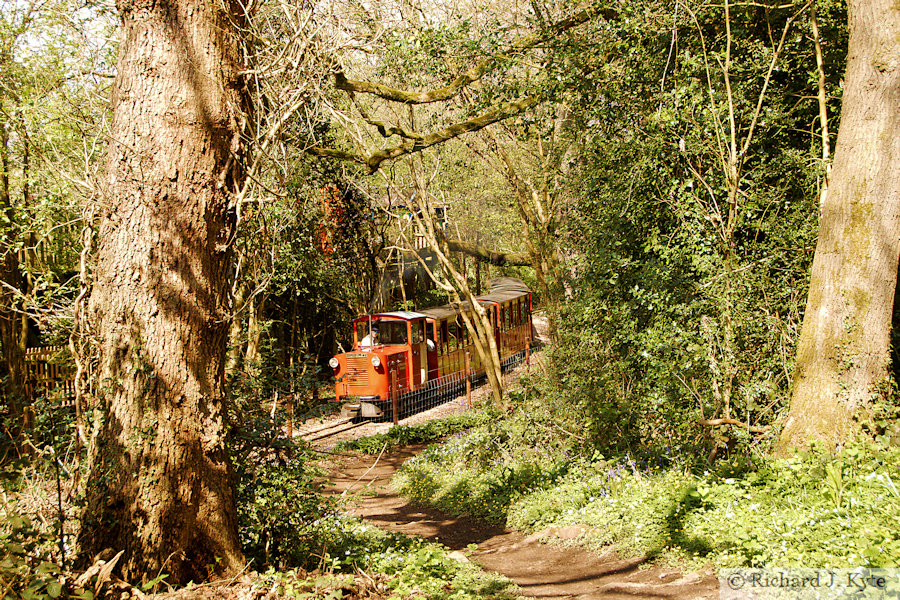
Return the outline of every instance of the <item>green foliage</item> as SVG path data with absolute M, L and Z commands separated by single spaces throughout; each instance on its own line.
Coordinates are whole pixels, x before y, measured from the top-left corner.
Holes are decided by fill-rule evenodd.
M 57 407 L 50 409 L 38 401 L 34 427 L 21 435 L 19 448 L 31 449 L 26 453 L 11 446 L 0 461 L 0 590 L 12 598 L 91 598 L 91 592 L 74 587 L 77 575 L 70 570 L 75 549 L 72 545 L 75 536 L 77 501 L 72 499 L 77 492 L 71 482 L 72 473 L 79 468 L 79 457 L 73 453 L 74 420 Z M 60 450 L 60 439 L 71 442 L 67 450 Z
M 652 553 L 668 551 L 685 556 L 703 555 L 721 566 L 894 567 L 900 562 L 900 537 L 890 525 L 900 516 L 900 499 L 894 479 L 900 460 L 900 451 L 867 445 L 852 445 L 833 455 L 814 449 L 798 458 L 762 461 L 735 477 L 723 477 L 717 471 L 694 473 L 669 469 L 657 472 L 627 472 L 618 487 L 609 487 L 609 465 L 598 464 L 579 478 L 577 483 L 593 485 L 600 491 L 588 499 L 576 497 L 548 507 L 546 498 L 533 496 L 510 513 L 510 523 L 515 526 L 539 527 L 547 524 L 582 523 L 597 527 L 593 542 L 612 543 L 631 552 Z M 616 515 L 630 514 L 627 525 L 606 529 Z M 674 510 L 658 511 L 661 499 L 670 499 Z M 552 491 L 565 498 L 565 486 Z M 577 484 L 567 480 L 562 486 Z
M 321 486 L 318 482 L 325 473 L 314 466 L 311 454 L 282 436 L 283 416 L 273 422 L 267 415 L 261 415 L 244 426 L 231 432 L 228 442 L 236 477 L 236 496 L 239 537 L 245 556 L 259 568 L 269 566 L 281 568 L 314 566 L 320 547 L 320 520 L 335 513 L 336 509 L 334 502 L 318 493 Z
M 460 433 L 441 444 L 432 446 L 404 464 L 393 480 L 399 491 L 414 501 L 431 504 L 454 514 L 468 513 L 498 523 L 505 522 L 507 510 L 520 496 L 549 486 L 568 469 L 572 454 L 572 441 L 564 430 L 550 420 L 549 411 L 526 399 L 526 391 L 511 394 L 512 401 L 525 404 L 504 420 L 497 415 L 485 420 L 467 433 Z
M 578 413 L 585 434 L 611 452 L 642 452 L 671 445 L 725 444 L 732 450 L 753 440 L 709 440 L 693 423 L 699 419 L 725 415 L 754 424 L 772 424 L 784 410 L 817 226 L 820 142 L 808 124 L 816 122 L 815 79 L 810 78 L 814 58 L 805 17 L 793 21 L 749 139 L 749 129 L 775 49 L 773 42 L 795 10 L 748 5 L 731 11 L 728 87 L 722 68 L 726 47 L 724 15 L 719 5 L 694 5 L 667 15 L 671 8 L 634 1 L 621 6 L 618 21 L 593 24 L 598 41 L 578 35 L 557 45 L 561 84 L 574 92 L 575 117 L 585 139 L 569 183 L 578 192 L 577 209 L 569 213 L 566 242 L 573 252 L 573 298 L 558 311 L 559 342 L 552 351 L 551 380 L 558 384 L 548 395 L 565 397 L 561 404 Z M 828 91 L 837 95 L 843 57 L 839 49 L 846 35 L 841 3 L 830 3 L 819 11 L 822 34 L 830 53 L 827 76 Z M 725 168 L 733 108 L 739 175 L 735 181 Z
M 282 460 L 272 457 L 257 464 L 251 471 L 243 465 L 237 487 L 239 535 L 245 556 L 259 567 L 271 565 L 280 568 L 295 566 L 310 566 L 319 548 L 317 521 L 324 516 L 334 512 L 335 506 L 319 493 L 313 479 L 322 474 L 310 466 L 308 457 L 296 451 Z
M 322 519 L 320 524 L 322 548 L 322 566 L 333 572 L 347 573 L 368 572 L 388 575 L 384 588 L 391 596 L 406 597 L 444 598 L 456 600 L 465 600 L 485 597 L 510 598 L 513 589 L 509 581 L 499 576 L 486 573 L 473 564 L 455 559 L 445 547 L 416 538 L 388 532 L 346 517 L 335 516 Z
M 732 457 L 709 467 L 692 454 L 624 455 L 610 459 L 597 454 L 560 451 L 537 461 L 534 446 L 509 444 L 514 425 L 501 423 L 477 429 L 431 448 L 405 464 L 393 482 L 410 499 L 454 512 L 475 515 L 516 528 L 534 531 L 577 524 L 587 530 L 583 543 L 595 546 L 614 546 L 624 554 L 681 559 L 698 565 L 709 560 L 718 566 L 892 567 L 900 564 L 900 536 L 893 525 L 900 517 L 900 483 L 895 475 L 900 464 L 900 449 L 869 444 L 850 445 L 831 455 L 816 447 L 797 458 L 775 459 L 756 456 Z
M 472 427 L 486 423 L 496 417 L 490 410 L 482 409 L 475 411 L 455 414 L 443 419 L 436 419 L 418 425 L 393 427 L 387 433 L 368 436 L 344 442 L 338 445 L 338 450 L 354 450 L 368 454 L 377 454 L 383 451 L 389 451 L 399 447 L 436 441 L 450 435 Z
M 35 345 L 38 328 L 46 343 L 54 344 L 66 339 L 72 323 L 71 305 L 77 293 L 78 279 L 74 276 L 82 244 L 82 203 L 87 195 L 94 195 L 93 174 L 105 144 L 99 143 L 109 107 L 106 76 L 115 62 L 116 42 L 113 6 L 88 2 L 76 11 L 68 4 L 53 0 L 36 5 L 0 4 L 0 79 L 4 91 L 0 98 L 0 163 L 2 215 L 0 222 L 0 250 L 17 257 L 14 272 L 4 273 L 5 283 L 16 288 L 5 301 L 23 305 L 33 323 L 27 342 Z
M 11 514 L 8 508 L 4 507 L 3 521 L 5 526 L 0 531 L 0 585 L 15 597 L 26 598 L 55 598 L 61 595 L 61 586 L 58 580 L 59 567 L 52 562 L 39 558 L 39 551 L 41 546 L 52 542 L 49 536 L 34 529 L 29 518 L 15 513 Z
M 552 482 L 555 474 L 543 470 L 537 465 L 532 463 L 497 465 L 493 468 L 481 470 L 454 465 L 453 469 L 445 471 L 447 455 L 435 448 L 407 462 L 393 481 L 398 490 L 414 502 L 433 505 L 452 514 L 470 514 L 494 523 L 504 523 L 509 506 L 523 494 L 533 491 Z M 451 442 L 447 447 L 452 448 Z
M 93 592 L 73 586 L 73 576 L 51 560 L 47 548 L 58 542 L 55 537 L 34 527 L 31 519 L 4 504 L 0 528 L 0 587 L 4 598 L 28 600 L 41 600 L 63 598 L 93 599 Z
M 330 573 L 321 575 L 312 575 L 303 571 L 291 570 L 281 572 L 270 569 L 260 576 L 264 589 L 268 591 L 270 597 L 280 598 L 339 600 L 345 596 L 346 592 L 353 592 L 357 584 L 352 575 L 338 575 Z

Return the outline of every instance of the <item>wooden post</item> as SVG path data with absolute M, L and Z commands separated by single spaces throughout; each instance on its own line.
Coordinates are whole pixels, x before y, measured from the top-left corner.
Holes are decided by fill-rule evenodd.
M 288 439 L 293 439 L 293 396 L 292 394 L 288 396 L 286 404 L 286 409 L 288 417 L 287 428 L 287 435 Z
M 526 372 L 530 372 L 530 340 L 526 339 L 525 357 L 526 367 Z
M 389 387 L 391 396 L 392 418 L 394 426 L 398 425 L 399 416 L 398 388 L 397 375 L 389 372 Z
M 467 408 L 472 409 L 471 388 L 471 363 L 470 352 L 466 350 L 465 357 L 466 388 L 466 404 Z

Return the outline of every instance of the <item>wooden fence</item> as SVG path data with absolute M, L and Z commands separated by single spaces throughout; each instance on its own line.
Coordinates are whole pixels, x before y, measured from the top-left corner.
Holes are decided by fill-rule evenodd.
M 71 366 L 59 363 L 67 353 L 67 349 L 63 346 L 47 346 L 49 347 L 29 348 L 26 352 L 26 373 L 25 390 L 27 397 L 34 399 L 42 397 L 46 400 L 50 400 L 63 406 L 73 406 L 75 398 L 74 372 Z

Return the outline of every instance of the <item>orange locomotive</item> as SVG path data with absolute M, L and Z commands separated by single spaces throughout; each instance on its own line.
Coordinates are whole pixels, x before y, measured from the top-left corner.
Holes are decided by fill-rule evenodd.
M 392 392 L 401 400 L 414 392 L 428 388 L 438 389 L 442 384 L 465 376 L 465 355 L 470 353 L 472 370 L 477 374 L 484 370 L 462 318 L 461 313 L 471 311 L 471 305 L 466 302 L 461 305 L 446 305 L 414 312 L 398 311 L 366 315 L 353 320 L 353 349 L 330 359 L 336 380 L 335 401 L 347 403 L 350 411 L 364 417 L 381 417 L 390 413 Z M 486 309 L 502 360 L 524 352 L 532 343 L 532 293 L 522 281 L 514 278 L 501 278 L 491 281 L 489 294 L 477 297 L 476 301 Z

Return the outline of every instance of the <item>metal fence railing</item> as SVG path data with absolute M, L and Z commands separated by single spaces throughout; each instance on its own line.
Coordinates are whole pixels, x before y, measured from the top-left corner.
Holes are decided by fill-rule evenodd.
M 391 396 L 385 404 L 383 420 L 392 421 L 396 424 L 399 420 L 435 407 L 457 398 L 464 399 L 468 407 L 472 406 L 471 391 L 485 383 L 487 378 L 483 370 L 475 370 L 469 369 L 468 374 L 463 371 L 428 381 L 425 386 L 413 391 L 400 391 L 392 390 Z M 523 362 L 530 361 L 531 349 L 527 348 L 501 360 L 501 372 L 505 373 Z M 467 364 L 471 364 L 471 360 L 467 356 Z

